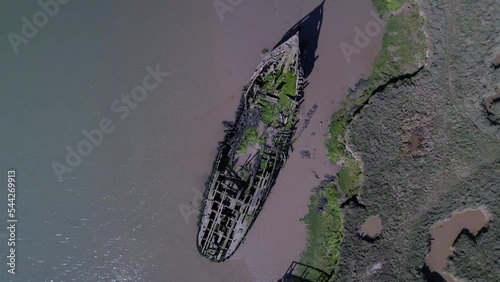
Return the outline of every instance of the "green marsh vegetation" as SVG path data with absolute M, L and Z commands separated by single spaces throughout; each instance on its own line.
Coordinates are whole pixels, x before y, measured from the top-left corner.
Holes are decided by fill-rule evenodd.
M 373 2 L 375 7 L 380 15 L 384 15 L 390 12 L 396 11 L 396 10 L 400 9 L 403 5 L 403 0 L 374 0 Z
M 345 162 L 343 166 L 337 174 L 338 178 L 338 183 L 340 188 L 347 198 L 349 198 L 358 194 L 358 188 L 360 187 L 362 180 L 362 176 L 363 176 L 361 168 L 356 159 L 350 155 L 346 157 Z
M 343 220 L 341 214 L 341 208 L 338 203 L 341 196 L 338 191 L 338 189 L 332 182 L 322 187 L 316 188 L 310 199 L 309 211 L 304 220 L 307 225 L 307 247 L 300 257 L 301 262 L 320 269 L 328 273 L 335 269 L 338 263 L 340 255 L 340 245 L 343 239 Z
M 372 65 L 372 72 L 367 81 L 369 86 L 360 92 L 357 97 L 349 97 L 344 100 L 341 109 L 333 114 L 329 128 L 329 135 L 326 141 L 326 146 L 328 150 L 328 156 L 332 164 L 344 159 L 346 164 L 338 175 L 340 183 L 351 183 L 348 189 L 350 195 L 355 195 L 362 181 L 358 179 L 361 166 L 346 150 L 346 144 L 350 141 L 345 138 L 352 117 L 350 113 L 351 109 L 365 104 L 378 87 L 386 83 L 392 78 L 416 71 L 425 59 L 427 44 L 426 36 L 423 29 L 424 20 L 416 3 L 412 3 L 411 10 L 392 15 L 391 12 L 398 9 L 404 4 L 402 0 L 375 0 L 374 3 L 380 15 L 387 18 L 386 28 L 382 43 L 382 49 Z
M 385 83 L 390 79 L 414 71 L 418 66 L 425 59 L 426 53 L 427 42 L 425 33 L 423 29 L 424 19 L 420 13 L 418 7 L 414 6 L 408 11 L 393 15 L 389 14 L 391 11 L 399 9 L 402 5 L 402 0 L 396 1 L 381 0 L 374 3 L 381 2 L 387 5 L 376 6 L 380 14 L 387 17 L 386 28 L 382 43 L 382 48 L 372 67 L 372 73 L 368 80 L 371 86 L 368 90 L 369 93 L 374 90 L 380 85 Z M 397 3 L 390 2 L 401 2 L 401 4 Z
M 342 211 L 339 202 L 341 190 L 347 198 L 358 195 L 364 179 L 362 165 L 347 148 L 347 144 L 351 144 L 349 137 L 349 126 L 353 116 L 352 109 L 358 108 L 366 103 L 379 87 L 389 82 L 392 78 L 415 72 L 421 65 L 426 56 L 427 44 L 427 39 L 423 29 L 424 19 L 420 13 L 419 6 L 412 0 L 373 0 L 379 14 L 386 19 L 386 28 L 383 39 L 382 48 L 372 66 L 372 72 L 367 81 L 368 85 L 362 89 L 357 89 L 355 94 L 346 98 L 343 102 L 340 110 L 333 113 L 329 127 L 329 134 L 325 142 L 328 152 L 329 159 L 333 164 L 343 160 L 343 166 L 337 174 L 338 188 L 333 183 L 326 186 L 323 194 L 317 192 L 312 196 L 308 215 L 304 218 L 307 225 L 307 247 L 301 257 L 301 262 L 322 269 L 327 272 L 334 270 L 335 275 L 340 253 L 340 245 L 343 239 L 344 229 Z M 405 3 L 411 3 L 410 9 L 396 13 L 391 13 L 402 8 Z M 318 212 L 317 206 L 326 200 L 327 204 L 322 212 Z

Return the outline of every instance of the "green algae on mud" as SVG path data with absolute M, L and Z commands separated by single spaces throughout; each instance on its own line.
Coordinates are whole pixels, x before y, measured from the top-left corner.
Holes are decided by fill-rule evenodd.
M 363 177 L 362 170 L 358 162 L 352 155 L 345 156 L 345 162 L 340 170 L 337 175 L 340 188 L 346 198 L 350 198 L 354 196 L 358 193 L 358 189 L 362 183 Z
M 341 196 L 336 185 L 332 182 L 325 180 L 319 187 L 315 188 L 313 194 L 310 199 L 309 211 L 304 220 L 307 225 L 307 247 L 300 256 L 300 262 L 320 269 L 326 272 L 330 272 L 334 273 L 339 261 L 340 251 L 339 247 L 343 239 L 343 219 L 341 215 L 341 208 L 339 203 Z

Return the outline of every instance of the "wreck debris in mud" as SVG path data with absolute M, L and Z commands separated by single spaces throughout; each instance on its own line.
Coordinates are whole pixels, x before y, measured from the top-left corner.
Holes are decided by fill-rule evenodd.
M 210 177 L 201 213 L 197 245 L 201 254 L 214 261 L 222 261 L 230 257 L 242 241 L 261 209 L 280 171 L 285 164 L 296 127 L 298 110 L 302 98 L 301 87 L 303 83 L 303 75 L 299 59 L 299 38 L 297 34 L 267 54 L 256 70 L 249 83 L 244 89 L 235 123 L 230 123 L 224 140 L 221 144 Z

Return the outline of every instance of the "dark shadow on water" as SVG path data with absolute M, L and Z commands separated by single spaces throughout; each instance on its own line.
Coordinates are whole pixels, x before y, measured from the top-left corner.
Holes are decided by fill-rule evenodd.
M 303 96 L 303 91 L 308 85 L 307 79 L 314 68 L 315 63 L 319 56 L 316 53 L 318 46 L 319 35 L 322 27 L 324 7 L 325 0 L 287 31 L 280 41 L 276 45 L 273 49 L 277 47 L 299 32 L 300 60 L 305 81 L 301 88 L 299 95 Z M 326 282 L 332 277 L 333 273 L 328 273 L 323 270 L 316 268 L 312 266 L 293 261 L 283 276 L 278 282 Z
M 299 32 L 299 41 L 301 54 L 300 59 L 304 73 L 305 80 L 311 73 L 314 67 L 315 62 L 319 56 L 315 54 L 318 47 L 318 41 L 323 19 L 324 4 L 325 0 L 322 3 L 287 31 L 275 48 Z
M 424 264 L 425 265 L 421 268 L 421 272 L 426 282 L 446 282 L 446 280 L 438 273 L 430 270 L 428 266 Z

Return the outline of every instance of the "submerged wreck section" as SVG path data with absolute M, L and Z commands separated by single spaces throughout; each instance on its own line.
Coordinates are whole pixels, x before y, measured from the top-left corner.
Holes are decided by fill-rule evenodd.
M 211 173 L 201 214 L 197 245 L 201 254 L 214 261 L 222 261 L 230 257 L 242 241 L 261 209 L 281 169 L 285 164 L 296 127 L 298 110 L 302 97 L 301 86 L 303 82 L 303 75 L 299 60 L 299 39 L 297 34 L 267 54 L 244 89 L 242 97 L 235 121 L 231 126 L 221 144 Z

